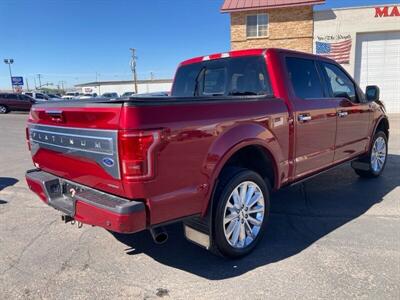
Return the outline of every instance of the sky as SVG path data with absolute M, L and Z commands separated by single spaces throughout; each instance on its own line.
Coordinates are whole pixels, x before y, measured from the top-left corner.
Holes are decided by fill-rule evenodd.
M 14 76 L 23 76 L 33 88 L 35 79 L 38 86 L 37 74 L 41 74 L 41 83 L 51 83 L 57 85 L 64 81 L 64 86 L 71 87 L 75 84 L 93 81 L 100 80 L 124 80 L 131 79 L 130 60 L 130 48 L 137 48 L 137 65 L 139 79 L 149 79 L 152 71 L 155 79 L 172 78 L 179 62 L 191 57 L 230 50 L 229 15 L 219 13 L 223 0 L 66 0 L 0 0 L 0 89 L 10 88 L 10 82 L 8 66 L 2 62 L 4 58 L 13 58 L 12 72 Z M 391 3 L 387 0 L 327 0 L 325 5 L 316 6 L 316 10 L 337 7 L 359 6 Z

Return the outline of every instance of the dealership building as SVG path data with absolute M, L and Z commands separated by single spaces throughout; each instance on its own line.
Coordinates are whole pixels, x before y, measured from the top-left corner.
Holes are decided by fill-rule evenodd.
M 84 93 L 96 93 L 99 95 L 106 93 L 115 92 L 121 95 L 126 92 L 133 92 L 135 89 L 134 81 L 130 80 L 124 81 L 102 81 L 92 82 L 80 84 L 75 85 L 75 88 L 80 89 Z M 137 80 L 138 93 L 140 94 L 158 92 L 167 92 L 171 91 L 173 79 L 154 79 L 152 80 Z
M 339 62 L 355 79 L 364 90 L 367 85 L 378 85 L 381 90 L 381 97 L 390 113 L 400 113 L 400 4 L 394 4 L 321 10 L 315 10 L 314 7 L 325 2 L 317 0 L 267 0 L 251 1 L 225 0 L 221 9 L 222 13 L 229 13 L 231 21 L 231 50 L 250 48 L 268 48 L 273 47 L 290 49 L 314 53 L 332 58 Z

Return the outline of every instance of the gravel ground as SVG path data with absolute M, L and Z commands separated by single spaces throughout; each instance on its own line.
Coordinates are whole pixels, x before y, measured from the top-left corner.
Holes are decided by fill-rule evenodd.
M 62 223 L 58 212 L 42 203 L 33 193 L 29 192 L 24 180 L 24 171 L 33 167 L 25 143 L 24 125 L 27 118 L 26 114 L 0 115 L 0 299 L 24 298 L 29 299 L 154 299 L 161 298 L 184 299 L 189 298 L 200 299 L 243 298 L 260 299 L 271 298 L 302 299 L 307 298 L 332 299 L 355 298 L 384 299 L 400 299 L 400 115 L 391 115 L 391 130 L 390 153 L 386 171 L 382 177 L 374 180 L 365 180 L 358 178 L 349 166 L 343 166 L 308 181 L 304 184 L 282 190 L 273 195 L 271 220 L 266 236 L 256 250 L 249 256 L 240 260 L 231 261 L 216 257 L 206 251 L 187 242 L 183 236 L 181 225 L 177 224 L 168 227 L 170 238 L 165 245 L 154 245 L 148 232 L 131 235 L 113 234 L 102 229 L 86 226 L 82 228 Z

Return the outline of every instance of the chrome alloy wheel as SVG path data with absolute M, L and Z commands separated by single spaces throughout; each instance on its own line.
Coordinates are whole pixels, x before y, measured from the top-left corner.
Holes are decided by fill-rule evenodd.
M 7 111 L 6 107 L 4 106 L 0 106 L 0 113 L 6 113 Z
M 385 163 L 387 148 L 385 138 L 379 137 L 375 140 L 372 150 L 371 155 L 371 167 L 374 172 L 379 173 L 382 169 Z
M 247 181 L 239 184 L 232 192 L 225 206 L 224 213 L 224 222 L 223 222 L 225 238 L 230 245 L 235 248 L 243 248 L 251 244 L 258 235 L 264 219 L 265 211 L 265 203 L 263 194 L 259 186 L 255 182 Z

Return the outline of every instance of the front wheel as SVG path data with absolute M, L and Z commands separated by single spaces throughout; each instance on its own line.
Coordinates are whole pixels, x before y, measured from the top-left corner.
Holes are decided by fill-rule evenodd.
M 223 187 L 220 186 L 220 192 L 216 199 L 217 203 L 215 214 L 214 231 L 214 244 L 222 255 L 233 258 L 244 256 L 251 252 L 260 240 L 264 234 L 269 213 L 269 191 L 265 182 L 259 174 L 242 168 L 239 172 L 227 174 L 228 179 L 220 182 L 224 182 Z
M 372 178 L 377 177 L 381 175 L 386 165 L 388 150 L 387 141 L 387 137 L 385 133 L 380 131 L 375 134 L 372 145 L 371 149 L 366 158 L 365 158 L 360 161 L 366 165 L 366 169 L 361 169 L 355 168 L 355 172 L 361 177 Z
M 5 106 L 4 105 L 0 105 L 0 114 L 4 114 L 8 113 L 8 108 Z

